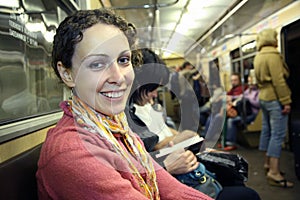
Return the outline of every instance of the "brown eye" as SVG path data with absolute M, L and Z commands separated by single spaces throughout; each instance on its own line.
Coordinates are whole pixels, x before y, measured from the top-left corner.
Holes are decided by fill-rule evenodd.
M 131 61 L 130 56 L 123 56 L 118 59 L 118 63 L 125 66 L 129 65 Z

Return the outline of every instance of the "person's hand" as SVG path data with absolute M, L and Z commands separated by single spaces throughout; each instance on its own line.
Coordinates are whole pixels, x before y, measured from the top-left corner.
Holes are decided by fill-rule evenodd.
M 171 174 L 182 174 L 190 172 L 194 170 L 198 167 L 199 164 L 195 155 L 190 151 L 178 150 L 180 151 L 176 151 L 167 156 L 168 157 L 164 160 L 164 164 L 167 171 Z
M 194 80 L 198 80 L 200 77 L 201 75 L 198 71 L 196 74 L 192 76 L 193 81 Z
M 285 115 L 289 114 L 291 110 L 291 106 L 288 104 L 289 105 L 284 105 L 283 109 L 282 110 L 282 114 Z

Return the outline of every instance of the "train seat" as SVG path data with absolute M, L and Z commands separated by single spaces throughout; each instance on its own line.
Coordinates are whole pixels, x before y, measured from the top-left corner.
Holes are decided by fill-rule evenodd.
M 37 164 L 39 157 L 42 144 L 39 144 L 31 149 L 16 156 L 0 164 L 0 199 L 19 200 L 38 200 L 37 189 L 37 185 L 36 181 L 35 174 L 37 170 Z
M 238 133 L 237 138 L 238 143 L 248 147 L 254 148 L 258 147 L 259 143 L 259 138 L 261 130 L 262 124 L 262 112 L 260 109 L 254 121 L 250 124 L 246 126 L 246 129 L 242 130 Z

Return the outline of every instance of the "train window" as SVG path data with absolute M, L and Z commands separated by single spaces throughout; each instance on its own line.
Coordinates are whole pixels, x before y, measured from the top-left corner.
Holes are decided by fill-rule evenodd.
M 238 73 L 243 74 L 243 79 L 244 77 L 245 82 L 247 82 L 247 78 L 251 69 L 253 69 L 253 63 L 254 57 L 256 53 L 256 42 L 254 41 L 252 41 L 248 43 L 243 45 L 240 47 L 230 52 L 232 68 L 232 72 L 234 73 Z
M 230 52 L 230 55 L 232 59 L 236 59 L 240 57 L 240 52 L 239 48 L 236 49 Z
M 1 141 L 2 127 L 5 125 L 55 112 L 59 111 L 59 102 L 63 100 L 64 95 L 62 84 L 59 83 L 51 68 L 51 57 L 52 43 L 56 28 L 62 19 L 77 8 L 71 1 L 66 1 L 28 0 L 19 1 L 15 0 L 6 1 L 0 0 L 0 95 L 0 139 Z
M 241 48 L 243 55 L 243 56 L 255 53 L 256 51 L 256 41 L 251 41 L 253 42 L 250 42 L 242 46 Z

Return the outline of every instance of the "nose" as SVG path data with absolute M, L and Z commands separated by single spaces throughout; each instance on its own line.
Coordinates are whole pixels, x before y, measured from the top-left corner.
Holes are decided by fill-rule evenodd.
M 113 61 L 115 62 L 112 62 L 108 69 L 109 76 L 108 81 L 109 83 L 121 85 L 120 84 L 125 81 L 125 72 L 123 68 L 119 65 L 117 61 Z
M 158 97 L 158 94 L 157 89 L 152 92 L 152 97 L 154 98 Z

